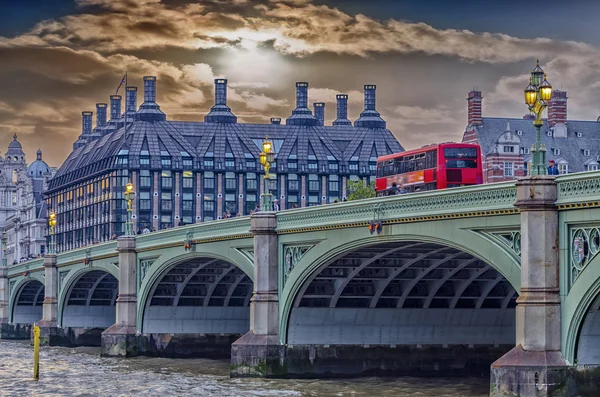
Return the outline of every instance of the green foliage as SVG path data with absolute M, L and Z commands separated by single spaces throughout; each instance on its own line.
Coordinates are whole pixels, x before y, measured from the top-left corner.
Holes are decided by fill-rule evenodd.
M 347 180 L 348 199 L 349 201 L 356 200 L 371 198 L 376 196 L 375 185 L 375 181 L 371 181 L 368 185 L 361 179 L 357 180 L 359 181 Z

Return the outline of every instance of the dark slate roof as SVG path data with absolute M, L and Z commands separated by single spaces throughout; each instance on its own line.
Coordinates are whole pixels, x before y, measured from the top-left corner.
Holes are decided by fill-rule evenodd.
M 558 161 L 563 160 L 568 163 L 569 172 L 575 172 L 586 171 L 586 164 L 591 161 L 598 161 L 600 157 L 600 122 L 592 121 L 567 121 L 567 138 L 548 136 L 548 131 L 552 131 L 545 119 L 541 131 L 541 142 L 546 145 L 547 151 L 546 157 L 548 161 L 553 160 Z M 516 134 L 521 139 L 520 148 L 530 148 L 535 143 L 536 131 L 531 119 L 513 118 L 496 118 L 484 117 L 482 125 L 475 127 L 479 143 L 482 148 L 482 153 L 486 155 L 495 153 L 499 150 L 498 139 L 507 131 L 507 121 L 512 132 L 521 131 L 521 135 Z M 560 149 L 560 154 L 555 155 L 552 149 Z M 590 156 L 584 156 L 584 150 L 590 150 Z M 525 162 L 530 159 L 531 155 L 525 155 Z
M 75 149 L 65 161 L 50 184 L 50 190 L 55 190 L 81 179 L 85 179 L 114 168 L 115 160 L 119 153 L 128 155 L 130 169 L 139 168 L 142 151 L 149 153 L 151 169 L 161 169 L 161 155 L 171 156 L 173 169 L 181 169 L 181 159 L 188 154 L 194 161 L 194 169 L 202 169 L 201 160 L 211 156 L 214 160 L 214 171 L 224 170 L 224 159 L 233 157 L 236 162 L 235 170 L 246 170 L 246 158 L 252 157 L 258 160 L 261 141 L 267 136 L 273 140 L 277 154 L 278 172 L 286 172 L 288 160 L 298 159 L 298 170 L 292 171 L 301 173 L 308 160 L 318 160 L 319 172 L 328 161 L 337 161 L 340 165 L 340 173 L 344 173 L 344 167 L 350 161 L 359 161 L 359 167 L 365 166 L 368 174 L 368 162 L 376 157 L 405 150 L 388 129 L 359 128 L 351 126 L 316 126 L 167 121 L 148 122 L 139 120 L 127 126 L 127 132 L 120 128 Z

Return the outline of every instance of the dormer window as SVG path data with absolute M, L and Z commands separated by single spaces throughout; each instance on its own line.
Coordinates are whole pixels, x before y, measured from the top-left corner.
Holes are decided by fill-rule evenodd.
M 514 148 L 515 150 L 514 146 L 510 146 L 506 145 L 504 146 L 503 147 L 503 152 L 506 153 L 514 153 Z
M 560 149 L 555 148 L 556 149 L 553 149 L 554 156 L 555 155 L 560 155 L 561 153 Z
M 530 149 L 528 148 L 523 148 L 523 154 L 530 154 Z
M 577 132 L 576 135 L 577 137 L 581 138 L 582 137 L 582 133 L 581 132 Z
M 518 136 L 522 136 L 522 132 L 523 133 L 521 130 L 517 130 L 516 132 Z
M 583 152 L 584 156 L 590 156 L 590 150 L 586 149 L 584 149 Z

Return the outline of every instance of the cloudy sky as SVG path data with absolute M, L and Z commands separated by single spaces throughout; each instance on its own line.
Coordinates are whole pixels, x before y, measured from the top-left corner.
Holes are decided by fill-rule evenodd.
M 127 69 L 130 85 L 141 86 L 143 75 L 158 75 L 158 101 L 170 120 L 201 120 L 213 103 L 213 78 L 229 78 L 229 104 L 241 122 L 267 122 L 270 117 L 287 117 L 294 106 L 294 82 L 309 81 L 309 102 L 326 101 L 326 124 L 335 119 L 335 93 L 350 94 L 350 119 L 356 119 L 362 107 L 362 85 L 378 84 L 378 110 L 406 149 L 438 141 L 460 140 L 466 123 L 466 93 L 475 86 L 484 92 L 484 116 L 521 117 L 526 111 L 521 95 L 529 72 L 538 57 L 552 84 L 569 92 L 569 119 L 595 120 L 600 113 L 600 34 L 597 22 L 600 2 L 580 1 L 380 0 L 0 0 L 0 149 L 2 153 L 16 131 L 31 161 L 38 147 L 44 151 L 44 158 L 53 165 L 61 164 L 81 130 L 81 111 L 94 110 L 96 102 L 106 102 Z

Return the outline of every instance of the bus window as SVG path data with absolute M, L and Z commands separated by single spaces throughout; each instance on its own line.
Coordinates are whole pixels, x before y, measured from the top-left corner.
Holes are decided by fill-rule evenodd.
M 445 158 L 477 158 L 477 150 L 476 148 L 472 148 L 466 147 L 468 148 L 444 148 L 444 154 Z
M 433 150 L 426 153 L 426 167 L 427 169 L 432 168 L 436 168 L 437 166 L 437 150 Z
M 415 155 L 415 169 L 418 170 L 422 170 L 426 168 L 426 164 L 425 153 L 420 153 L 422 154 Z
M 475 160 L 463 160 L 449 159 L 451 160 L 446 160 L 446 168 L 477 168 L 477 161 Z

